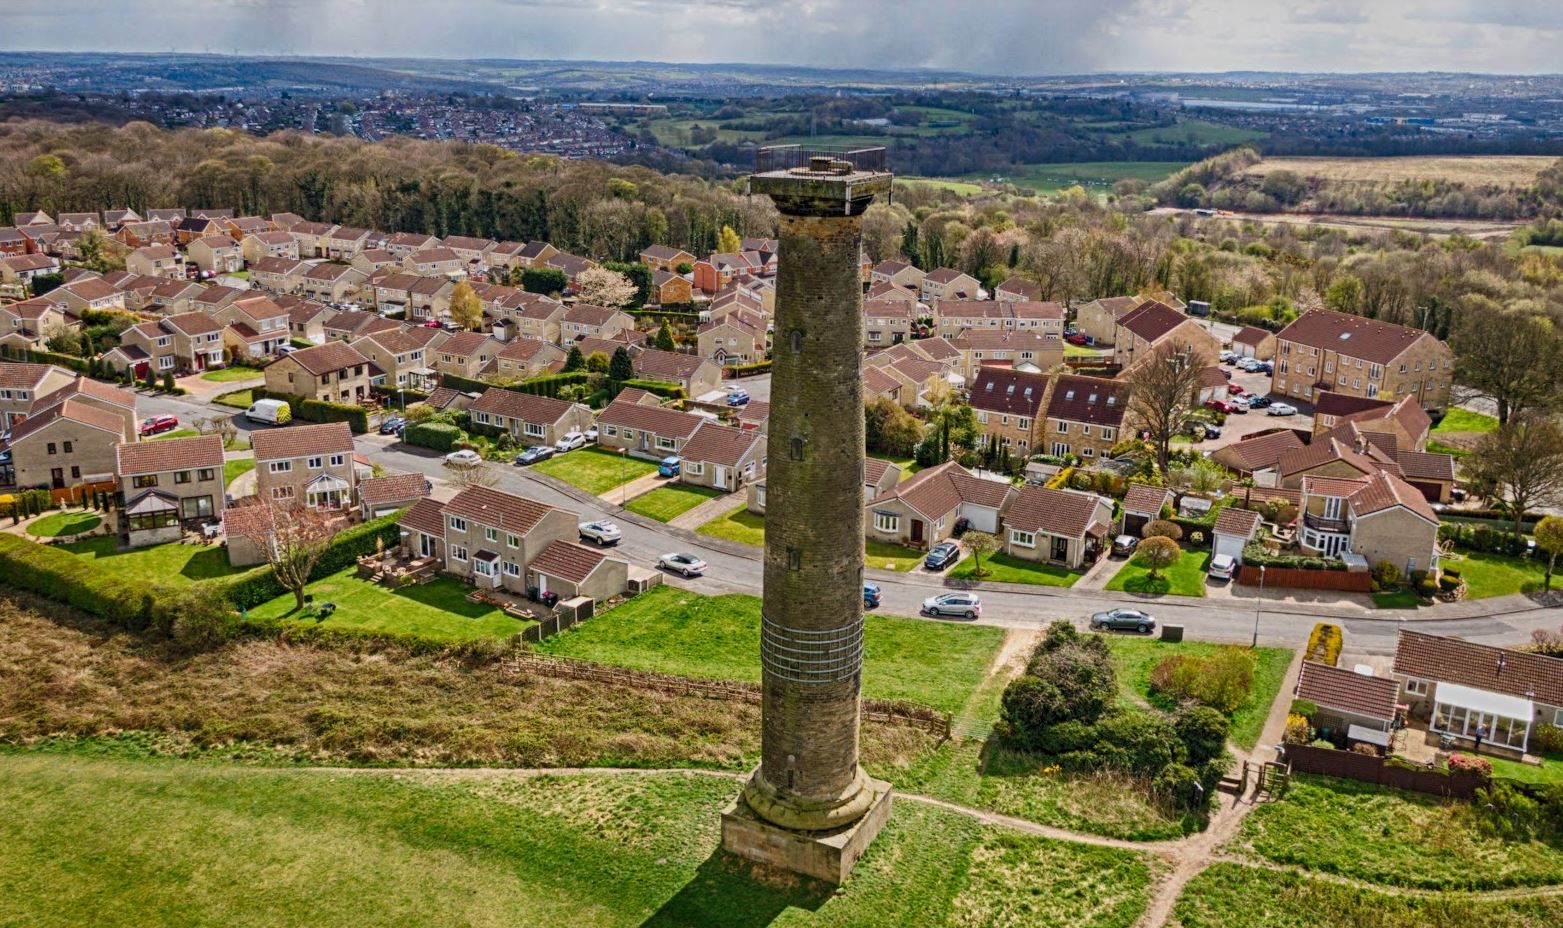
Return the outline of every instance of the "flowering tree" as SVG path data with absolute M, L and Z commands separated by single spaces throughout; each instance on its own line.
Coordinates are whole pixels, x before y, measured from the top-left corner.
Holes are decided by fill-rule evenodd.
M 618 309 L 630 304 L 637 294 L 637 287 L 624 275 L 606 268 L 594 267 L 582 272 L 576 276 L 574 287 L 580 302 Z

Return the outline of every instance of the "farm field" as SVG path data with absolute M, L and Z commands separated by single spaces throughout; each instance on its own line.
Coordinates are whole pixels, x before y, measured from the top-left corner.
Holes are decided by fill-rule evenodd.
M 1042 194 L 1052 194 L 1076 185 L 1092 188 L 1109 188 L 1120 179 L 1139 179 L 1151 183 L 1161 180 L 1186 166 L 1184 162 L 1089 162 L 1083 163 L 1036 164 L 1014 166 L 1001 173 L 1004 182 Z M 980 172 L 961 176 L 962 180 L 987 181 L 993 178 L 992 172 Z
M 1233 146 L 1263 138 L 1267 133 L 1195 119 L 1180 119 L 1175 126 L 1138 129 L 1125 133 L 1125 137 L 1141 144 L 1176 143 L 1191 141 L 1196 144 Z
M 1558 160 L 1552 156 L 1501 155 L 1473 156 L 1411 156 L 1368 158 L 1298 157 L 1265 158 L 1242 172 L 1249 175 L 1263 176 L 1276 171 L 1287 170 L 1302 176 L 1349 182 L 1391 183 L 1414 180 L 1439 179 L 1476 186 L 1528 186 L 1534 183 L 1539 173 Z

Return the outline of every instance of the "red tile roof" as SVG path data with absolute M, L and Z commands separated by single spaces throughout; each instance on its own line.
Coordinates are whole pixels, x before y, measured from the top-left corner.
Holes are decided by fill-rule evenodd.
M 1369 676 L 1314 661 L 1305 661 L 1301 667 L 1296 694 L 1298 698 L 1312 702 L 1322 708 L 1334 709 L 1387 722 L 1393 720 L 1399 693 L 1399 684 L 1394 678 Z
M 469 409 L 472 413 L 481 412 L 537 424 L 555 423 L 575 408 L 576 404 L 555 398 L 522 393 L 517 391 L 495 387 L 487 390 L 472 403 Z
M 526 534 L 556 508 L 541 502 L 486 487 L 469 487 L 462 490 L 444 506 L 444 513 L 519 534 Z
M 350 453 L 354 450 L 351 430 L 345 421 L 305 425 L 291 425 L 285 428 L 258 430 L 252 433 L 252 443 L 255 459 L 261 461 L 297 458 L 315 454 Z
M 1398 674 L 1464 686 L 1531 699 L 1548 705 L 1563 707 L 1563 659 L 1480 644 L 1453 637 L 1444 637 L 1411 630 L 1400 630 L 1393 672 Z
M 1215 534 L 1240 537 L 1247 539 L 1253 538 L 1261 520 L 1259 513 L 1227 505 L 1220 511 L 1213 528 Z
M 707 420 L 700 416 L 675 410 L 628 401 L 621 394 L 600 413 L 598 419 L 599 425 L 608 425 L 648 432 L 663 437 L 677 437 L 688 438 Z
M 976 373 L 970 392 L 970 405 L 977 410 L 1002 414 L 1036 418 L 1041 410 L 1049 382 L 1047 375 L 1022 372 L 994 367 L 980 367 Z
M 1122 423 L 1128 403 L 1129 389 L 1126 384 L 1101 378 L 1069 374 L 1056 375 L 1052 394 L 1046 413 L 1048 418 L 1098 425 L 1117 427 Z
M 1053 489 L 1030 485 L 1021 488 L 1005 519 L 1007 527 L 1035 533 L 1039 532 L 1075 538 L 1082 537 L 1100 522 L 1096 516 L 1104 500 L 1097 495 L 1073 490 Z
M 687 461 L 704 462 L 727 467 L 737 467 L 744 458 L 765 439 L 757 430 L 733 428 L 706 421 L 685 444 L 679 454 Z
M 124 422 L 119 415 L 74 399 L 68 399 L 41 412 L 30 416 L 13 426 L 10 442 L 13 446 L 26 437 L 62 419 L 66 419 L 97 428 L 117 436 L 123 434 Z
M 222 439 L 217 434 L 192 437 L 120 444 L 116 446 L 116 472 L 120 477 L 199 468 L 222 468 L 224 460 Z
M 1125 315 L 1118 320 L 1118 324 L 1145 341 L 1153 344 L 1179 326 L 1189 318 L 1176 310 L 1159 302 L 1147 301 L 1138 306 L 1134 311 Z
M 1142 514 L 1149 514 L 1153 518 L 1159 517 L 1162 510 L 1171 500 L 1171 492 L 1165 488 L 1152 486 L 1147 484 L 1131 484 L 1125 496 L 1122 504 L 1124 511 Z
M 1237 344 L 1242 344 L 1252 346 L 1260 346 L 1265 339 L 1271 337 L 1274 333 L 1252 326 L 1245 326 L 1233 335 L 1232 341 Z
M 416 530 L 443 540 L 445 519 L 443 505 L 435 500 L 425 497 L 416 500 L 413 504 L 397 521 L 400 526 L 407 529 Z
M 292 359 L 308 372 L 316 377 L 355 366 L 369 363 L 369 359 L 345 342 L 339 341 L 331 341 L 324 344 L 295 352 L 277 361 Z
M 556 540 L 549 543 L 534 559 L 529 566 L 530 570 L 577 584 L 584 582 L 608 557 L 599 550 L 562 540 Z
M 1388 364 L 1423 337 L 1432 338 L 1424 331 L 1386 322 L 1328 310 L 1312 310 L 1305 313 L 1278 333 L 1277 338 L 1381 364 Z
M 1358 518 L 1398 506 L 1409 510 L 1435 525 L 1440 524 L 1438 516 L 1421 492 L 1412 487 L 1399 477 L 1384 471 L 1379 471 L 1369 477 L 1362 488 L 1348 498 L 1353 514 Z
M 403 473 L 371 478 L 361 481 L 359 490 L 361 498 L 366 504 L 372 505 L 420 500 L 427 495 L 429 482 L 423 473 Z

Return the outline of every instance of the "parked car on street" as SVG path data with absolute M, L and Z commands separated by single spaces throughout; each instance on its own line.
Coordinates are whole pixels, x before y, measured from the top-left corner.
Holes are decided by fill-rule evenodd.
M 1112 543 L 1111 556 L 1131 557 L 1137 548 L 1140 541 L 1138 537 L 1127 534 L 1123 534 L 1116 537 Z
M 401 433 L 405 427 L 405 420 L 399 416 L 392 415 L 385 418 L 382 422 L 379 429 L 379 434 L 384 435 L 396 435 Z
M 139 434 L 143 436 L 153 435 L 175 430 L 179 427 L 179 422 L 176 416 L 170 415 L 158 415 L 143 419 L 138 428 Z
M 981 615 L 981 606 L 979 597 L 972 593 L 946 593 L 926 599 L 922 604 L 921 613 L 930 616 L 955 616 L 973 620 Z
M 865 582 L 863 586 L 863 597 L 864 607 L 867 609 L 877 608 L 880 604 L 882 597 L 882 593 L 881 589 L 877 584 L 869 582 Z
M 578 524 L 579 537 L 583 541 L 590 541 L 601 547 L 605 547 L 618 544 L 622 537 L 621 529 L 614 522 L 607 520 L 596 520 Z
M 744 388 L 736 386 L 730 386 L 726 388 L 726 404 L 730 407 L 736 407 L 745 405 L 750 402 L 750 396 Z
M 473 467 L 482 464 L 482 457 L 477 451 L 470 449 L 460 449 L 449 453 L 445 457 L 446 466 Z
M 1237 564 L 1231 555 L 1221 554 L 1213 557 L 1207 571 L 1209 576 L 1214 579 L 1231 580 Z
M 664 477 L 674 477 L 679 476 L 681 469 L 681 458 L 677 456 L 669 456 L 660 461 L 658 467 L 658 475 Z
M 1090 628 L 1094 630 L 1131 630 L 1146 634 L 1154 630 L 1156 623 L 1154 618 L 1147 613 L 1138 610 L 1123 608 L 1118 608 L 1108 611 L 1095 613 L 1090 619 Z
M 577 449 L 585 446 L 586 442 L 585 436 L 581 432 L 572 430 L 559 438 L 555 445 L 555 451 L 562 453 Z
M 658 566 L 663 569 L 680 574 L 686 578 L 700 576 L 704 573 L 708 565 L 703 560 L 692 554 L 684 553 L 669 553 L 661 556 L 658 560 Z
M 550 446 L 533 446 L 525 449 L 516 456 L 515 465 L 526 466 L 550 459 L 555 453 L 555 449 Z
M 927 555 L 924 562 L 926 568 L 930 570 L 939 571 L 943 570 L 958 560 L 960 555 L 959 546 L 953 542 L 946 541 L 934 546 Z
M 1298 411 L 1296 407 L 1286 403 L 1277 402 L 1272 404 L 1267 411 L 1270 416 L 1289 416 L 1297 414 Z

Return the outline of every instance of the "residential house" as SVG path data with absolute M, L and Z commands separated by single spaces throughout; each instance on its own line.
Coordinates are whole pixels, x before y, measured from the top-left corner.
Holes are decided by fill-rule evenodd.
M 541 268 L 550 266 L 548 262 L 561 253 L 550 244 L 545 242 L 532 241 L 527 243 L 515 252 L 514 266 L 524 269 Z
M 903 406 L 915 405 L 916 391 L 880 367 L 868 365 L 863 370 L 863 391 L 865 403 L 871 403 L 881 399 L 887 399 Z
M 175 240 L 178 244 L 186 246 L 200 238 L 215 235 L 227 235 L 226 229 L 219 220 L 197 216 L 192 216 L 182 220 L 175 227 Z M 125 226 L 121 231 L 122 235 L 137 226 L 133 224 Z
M 349 261 L 366 247 L 366 242 L 370 234 L 369 230 L 353 227 L 339 226 L 334 228 L 323 237 L 324 256 L 334 261 Z
M 490 239 L 465 236 L 447 236 L 442 244 L 454 253 L 463 264 L 458 270 L 472 272 L 485 270 L 489 264 L 489 255 L 498 243 Z M 427 248 L 415 254 L 427 252 Z
M 1407 395 L 1393 401 L 1354 397 L 1329 391 L 1317 394 L 1314 422 L 1314 435 L 1331 432 L 1349 423 L 1365 435 L 1393 436 L 1396 450 L 1425 451 L 1433 422 L 1416 397 Z
M 205 272 L 213 274 L 233 273 L 242 270 L 244 266 L 244 258 L 239 244 L 227 235 L 211 235 L 194 240 L 185 247 L 188 260 Z
M 436 246 L 411 253 L 402 259 L 402 267 L 411 273 L 426 277 L 449 277 L 464 274 L 467 268 L 467 262 L 448 246 Z
M 534 338 L 519 337 L 510 339 L 494 356 L 492 375 L 501 383 L 517 382 L 559 371 L 567 361 L 567 353 L 553 343 Z
M 335 311 L 323 322 L 325 342 L 338 341 L 350 342 L 359 338 L 376 332 L 397 330 L 405 327 L 403 323 L 385 317 L 377 313 L 352 310 Z
M 1439 568 L 1438 515 L 1420 492 L 1396 475 L 1381 470 L 1364 477 L 1350 478 L 1309 476 L 1302 481 L 1301 522 L 1297 543 L 1304 552 L 1330 557 L 1356 554 L 1370 566 L 1386 561 L 1406 574 L 1421 569 L 1436 575 Z
M 102 223 L 101 217 L 95 212 L 67 212 L 58 214 L 56 218 L 56 224 L 63 230 L 75 232 L 83 232 L 94 229 L 101 229 Z
M 72 383 L 76 376 L 72 371 L 54 365 L 5 361 L 0 361 L 0 415 L 5 425 L 14 424 L 27 416 L 38 399 Z
M 1120 318 L 1113 338 L 1114 362 L 1127 371 L 1139 363 L 1151 363 L 1160 352 L 1172 352 L 1201 368 L 1215 367 L 1219 363 L 1220 341 L 1194 319 L 1162 303 L 1146 302 Z
M 22 489 L 42 487 L 58 489 L 114 480 L 115 447 L 123 438 L 122 416 L 77 398 L 69 398 L 30 415 L 13 425 L 7 447 L 11 454 L 12 473 L 15 486 Z
M 225 490 L 223 441 L 217 434 L 146 442 L 123 442 L 116 444 L 114 472 L 118 479 L 119 543 L 131 548 L 179 541 L 185 528 L 223 519 Z
M 322 304 L 314 301 L 295 297 L 280 297 L 275 301 L 288 311 L 291 338 L 319 345 L 325 342 L 325 323 L 335 313 Z
M 340 403 L 358 403 L 370 397 L 372 378 L 382 373 L 376 366 L 353 347 L 341 341 L 329 341 L 325 344 L 294 352 L 274 360 L 264 368 L 266 390 L 273 394 L 299 396 Z
M 681 453 L 680 482 L 727 492 L 738 490 L 764 479 L 766 463 L 766 436 L 758 430 L 737 428 L 706 421 L 685 444 Z
M 890 493 L 901 482 L 902 472 L 898 464 L 882 459 L 869 457 L 865 459 L 864 478 L 865 487 L 864 492 L 866 502 L 871 502 Z
M 703 323 L 697 328 L 697 352 L 700 357 L 708 359 L 718 366 L 730 366 L 752 363 L 766 359 L 767 336 L 763 317 L 743 311 L 726 314 L 721 319 Z
M 1258 486 L 1275 487 L 1280 485 L 1279 465 L 1282 458 L 1307 446 L 1304 437 L 1294 430 L 1282 428 L 1251 435 L 1214 451 L 1210 457 L 1241 479 L 1252 479 Z
M 340 264 L 320 263 L 309 269 L 300 280 L 299 291 L 302 295 L 327 303 L 345 302 L 367 279 L 368 275 L 348 265 Z
M 1472 743 L 1483 727 L 1482 750 L 1496 747 L 1523 754 L 1529 750 L 1531 732 L 1538 723 L 1563 727 L 1563 660 L 1540 653 L 1501 648 L 1452 637 L 1438 636 L 1415 630 L 1400 629 L 1392 672 L 1401 684 L 1398 701 L 1409 706 L 1412 717 L 1428 721 L 1430 730 Z
M 434 362 L 433 367 L 441 373 L 476 379 L 505 345 L 490 335 L 479 332 L 461 331 L 452 333 L 433 350 Z
M 54 225 L 55 221 L 51 216 L 41 211 L 14 213 L 13 224 L 16 227 L 50 225 Z
M 465 411 L 481 394 L 474 392 L 462 392 L 450 387 L 441 386 L 433 390 L 425 402 L 427 406 L 437 411 Z
M 364 479 L 359 482 L 360 516 L 365 520 L 381 517 L 409 507 L 428 496 L 432 484 L 423 473 L 398 473 Z
M 586 597 L 596 601 L 606 600 L 622 594 L 628 585 L 629 564 L 625 561 L 609 555 L 599 549 L 564 540 L 556 540 L 545 547 L 532 562 L 527 571 L 528 583 L 544 593 L 554 593 L 562 599 Z
M 442 242 L 437 237 L 421 233 L 409 232 L 398 232 L 389 236 L 383 244 L 382 248 L 400 260 L 416 252 L 439 246 Z
M 721 381 L 721 368 L 714 362 L 698 356 L 649 348 L 634 353 L 632 364 L 635 377 L 642 379 L 675 383 L 683 387 L 688 397 L 699 397 L 718 389 Z
M 103 354 L 103 362 L 115 370 L 144 380 L 149 371 L 155 376 L 207 370 L 224 366 L 224 324 L 205 313 L 187 312 L 131 326 L 120 335 L 121 344 Z
M 29 253 L 29 239 L 25 234 L 15 227 L 0 227 L 0 255 L 15 256 Z
M 301 504 L 311 508 L 336 511 L 350 509 L 357 505 L 358 474 L 354 465 L 352 432 L 346 422 L 296 425 L 283 429 L 263 430 L 252 432 L 258 495 L 264 500 L 287 506 Z
M 692 268 L 697 258 L 689 252 L 666 245 L 654 244 L 642 250 L 639 255 L 639 261 L 655 271 L 660 270 L 677 276 L 679 266 L 689 264 Z
M 693 269 L 694 287 L 706 294 L 715 294 L 729 286 L 738 275 L 756 270 L 742 253 L 717 253 L 694 263 Z
M 1412 395 L 1424 409 L 1443 408 L 1448 404 L 1455 360 L 1449 346 L 1422 330 L 1329 310 L 1315 310 L 1304 313 L 1276 335 L 1277 351 L 1271 393 L 1311 402 L 1317 393 L 1328 391 L 1369 398 L 1397 399 Z
M 1015 302 L 1040 302 L 1042 298 L 1042 288 L 1038 283 L 1019 277 L 1010 277 L 996 287 L 994 293 L 994 299 L 998 301 Z
M 400 524 L 406 545 L 415 556 L 438 558 L 443 571 L 489 588 L 503 588 L 515 593 L 525 593 L 528 585 L 527 570 L 532 561 L 553 542 L 574 542 L 578 537 L 578 515 L 573 512 L 486 487 L 466 487 L 444 504 L 432 499 L 419 500 L 401 517 Z
M 1257 540 L 1261 521 L 1260 513 L 1228 505 L 1220 510 L 1212 530 L 1212 556 L 1227 555 L 1238 564 L 1242 564 L 1244 547 Z
M 129 248 L 136 248 L 151 244 L 173 244 L 177 241 L 175 228 L 170 222 L 161 220 L 151 220 L 143 222 L 135 222 L 124 224 L 113 237 Z
M 598 338 L 611 338 L 619 333 L 634 330 L 634 318 L 625 313 L 606 307 L 589 304 L 578 303 L 568 308 L 559 322 L 560 332 L 559 337 L 561 345 L 568 347 L 569 343 L 585 337 Z
M 430 390 L 436 385 L 437 379 L 431 356 L 448 337 L 444 330 L 425 327 L 399 327 L 372 332 L 351 342 L 352 347 L 369 359 L 379 372 L 370 379 L 376 385 L 420 391 Z
M 1049 381 L 1046 375 L 993 367 L 985 367 L 978 370 L 972 383 L 969 401 L 986 436 L 1023 458 L 1030 455 L 1035 445 L 1038 428 L 1042 421 Z
M 300 258 L 298 242 L 289 232 L 272 230 L 256 232 L 245 236 L 240 243 L 240 251 L 243 259 L 248 265 L 253 265 L 266 258 L 284 259 L 296 261 Z
M 865 347 L 872 349 L 901 343 L 911 339 L 913 331 L 915 303 L 909 304 L 904 301 L 888 299 L 866 300 L 863 307 L 865 323 Z
M 1119 320 L 1140 306 L 1143 301 L 1134 296 L 1100 298 L 1079 306 L 1076 310 L 1076 329 L 1078 333 L 1087 337 L 1095 346 L 1109 346 L 1113 344 Z
M 63 303 L 72 314 L 79 316 L 88 310 L 104 311 L 124 309 L 124 298 L 121 292 L 108 284 L 99 277 L 83 277 L 66 284 L 49 292 L 48 296 L 53 302 Z
M 887 260 L 873 266 L 870 272 L 870 288 L 886 283 L 910 290 L 920 290 L 924 272 L 908 262 L 893 260 Z
M 71 383 L 43 396 L 34 405 L 31 414 L 35 414 L 70 399 L 98 408 L 117 416 L 121 419 L 123 439 L 128 442 L 135 441 L 138 436 L 138 424 L 135 393 L 83 375 L 77 375 Z
M 45 296 L 7 304 L 0 304 L 0 343 L 34 349 L 46 347 L 45 342 L 52 334 L 63 331 L 80 329 L 80 320 L 63 306 Z
M 865 302 L 880 301 L 891 301 L 904 303 L 913 315 L 918 315 L 920 306 L 919 301 L 920 289 L 887 281 L 871 286 L 865 296 Z
M 941 336 L 952 339 L 965 331 L 1006 331 L 1035 332 L 1055 342 L 1061 353 L 1065 311 L 1063 304 L 1023 301 L 945 300 L 934 310 L 936 332 Z
M 1121 505 L 1121 517 L 1120 532 L 1138 538 L 1145 525 L 1151 521 L 1161 518 L 1164 510 L 1171 505 L 1173 498 L 1172 492 L 1168 489 L 1147 484 L 1136 483 L 1129 486 Z
M 167 315 L 192 311 L 194 300 L 206 289 L 193 281 L 173 279 L 166 279 L 144 295 L 142 310 L 146 312 L 154 312 Z
M 251 296 L 236 300 L 212 314 L 213 318 L 227 325 L 225 340 L 234 357 L 253 359 L 268 358 L 280 352 L 291 340 L 289 312 L 266 296 Z
M 150 209 L 144 218 L 148 221 L 162 221 L 177 225 L 187 216 L 187 211 L 181 207 L 165 208 Z M 140 221 L 132 218 L 128 222 Z
M 192 208 L 189 215 L 194 218 L 206 219 L 219 222 L 232 219 L 234 215 L 234 210 L 230 208 Z
M 1006 516 L 1002 550 L 1009 556 L 1080 570 L 1089 566 L 1104 552 L 1106 539 L 1112 523 L 1113 509 L 1111 499 L 1092 493 L 1027 485 L 1020 488 Z
M 34 278 L 39 276 L 57 274 L 60 270 L 60 263 L 55 257 L 42 254 L 25 254 L 0 258 L 0 283 L 18 283 L 30 286 Z
M 561 252 L 557 252 L 543 262 L 544 266 L 563 272 L 569 285 L 573 286 L 577 276 L 589 269 L 596 266 L 595 262 L 585 258 Z
M 918 548 L 930 547 L 950 537 L 958 520 L 965 518 L 973 530 L 998 533 L 1006 512 L 1017 497 L 1015 487 L 1007 481 L 980 479 L 952 461 L 919 472 L 869 503 L 865 531 L 869 539 Z
M 1274 359 L 1276 352 L 1276 341 L 1274 333 L 1252 326 L 1244 326 L 1232 337 L 1232 351 L 1240 357 L 1252 358 L 1268 361 Z
M 625 390 L 602 410 L 597 419 L 599 448 L 617 451 L 625 451 L 634 456 L 656 460 L 681 453 L 683 446 L 707 418 L 642 402 L 646 398 L 656 399 L 641 391 Z
M 208 285 L 190 299 L 190 310 L 213 314 L 230 305 L 241 297 L 246 295 L 248 291 L 221 285 Z
M 741 428 L 756 429 L 763 433 L 768 433 L 769 402 L 753 400 L 734 410 L 732 417 L 733 422 Z
M 241 242 L 250 236 L 278 231 L 276 225 L 264 217 L 254 216 L 237 217 L 220 220 L 221 227 L 234 239 Z
M 1111 448 L 1121 440 L 1125 429 L 1124 421 L 1129 403 L 1129 386 L 1119 381 L 1069 374 L 1053 376 L 1046 408 L 1046 418 L 1035 444 L 1037 450 L 1060 456 L 1076 455 L 1089 461 L 1108 457 Z
M 981 298 L 982 292 L 979 281 L 970 275 L 948 268 L 939 268 L 924 275 L 920 283 L 921 301 L 937 311 L 942 302 L 949 300 L 976 300 Z
M 103 215 L 104 227 L 107 231 L 114 232 L 127 223 L 144 221 L 144 217 L 138 214 L 135 210 L 127 208 L 105 210 Z M 167 218 L 165 217 L 149 217 L 153 218 Z
M 417 277 L 408 290 L 408 320 L 423 320 L 450 319 L 450 306 L 456 284 L 448 278 L 430 277 Z
M 125 259 L 125 269 L 131 273 L 153 277 L 163 277 L 181 279 L 186 275 L 184 265 L 178 252 L 171 244 L 147 245 L 129 252 Z
M 681 275 L 665 270 L 653 270 L 651 295 L 652 301 L 661 306 L 685 306 L 693 302 L 693 286 L 690 280 Z
M 516 338 L 538 339 L 556 344 L 564 344 L 562 325 L 568 310 L 561 302 L 548 297 L 524 292 L 515 294 L 502 300 L 507 319 L 514 325 Z
M 276 257 L 264 257 L 253 262 L 250 268 L 250 280 L 255 286 L 275 294 L 295 294 L 301 289 L 304 276 L 310 269 L 310 265 L 296 258 Z
M 1316 661 L 1303 661 L 1293 697 L 1312 703 L 1318 709 L 1310 721 L 1320 727 L 1345 734 L 1353 725 L 1378 732 L 1390 732 L 1397 717 L 1400 683 L 1392 677 L 1381 677 Z
M 301 259 L 326 257 L 328 251 L 327 239 L 335 228 L 332 224 L 307 221 L 299 221 L 289 226 L 287 230 L 297 242 Z
M 972 382 L 981 368 L 988 367 L 1012 368 L 1023 372 L 1038 373 L 1047 372 L 1063 364 L 1062 340 L 1050 338 L 1037 331 L 981 330 L 967 329 L 950 341 L 962 353 L 958 371 L 967 383 Z
M 349 264 L 356 269 L 373 277 L 377 272 L 388 269 L 395 270 L 402 268 L 403 256 L 399 256 L 383 248 L 370 248 L 362 251 L 353 257 Z
M 1386 449 L 1361 437 L 1354 439 L 1332 434 L 1317 438 L 1305 447 L 1282 454 L 1276 464 L 1279 486 L 1290 489 L 1300 489 L 1304 480 L 1310 477 L 1334 477 L 1346 479 L 1364 478 L 1382 470 L 1395 470 L 1394 448 Z
M 468 408 L 473 425 L 488 430 L 508 432 L 516 442 L 526 445 L 555 445 L 562 436 L 572 431 L 585 432 L 593 423 L 591 410 L 583 404 L 496 387 L 485 390 Z

